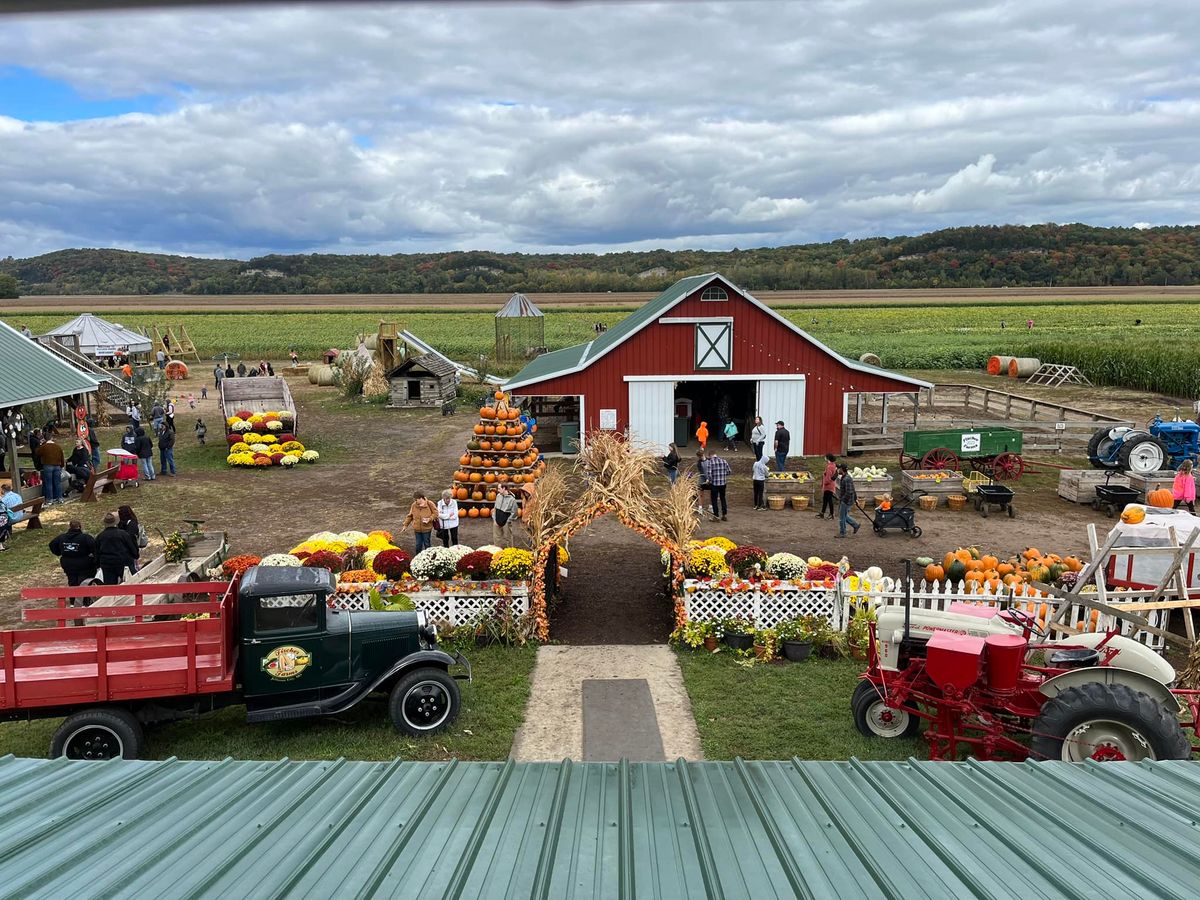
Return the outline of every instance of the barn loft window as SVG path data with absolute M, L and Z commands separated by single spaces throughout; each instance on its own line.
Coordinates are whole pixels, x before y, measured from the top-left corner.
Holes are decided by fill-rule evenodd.
M 717 286 L 710 286 L 705 289 L 701 296 L 701 301 L 728 301 L 728 295 L 724 288 Z
M 696 371 L 715 370 L 731 370 L 732 348 L 732 323 L 698 323 L 696 327 L 695 366 Z

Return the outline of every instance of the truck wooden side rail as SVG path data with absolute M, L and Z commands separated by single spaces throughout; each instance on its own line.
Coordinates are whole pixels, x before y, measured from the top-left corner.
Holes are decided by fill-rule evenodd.
M 0 632 L 0 711 L 10 714 L 49 706 L 66 707 L 232 691 L 237 657 L 235 638 L 236 590 L 226 582 L 185 583 L 136 585 L 133 605 L 68 607 L 70 599 L 129 596 L 131 586 L 23 589 L 22 600 L 57 600 L 56 608 L 24 610 L 24 621 L 55 623 L 55 627 Z M 143 603 L 144 597 L 168 594 L 207 595 L 208 601 L 175 603 L 167 607 Z M 208 615 L 204 618 L 145 621 L 164 616 Z M 83 627 L 67 625 L 78 619 L 96 623 Z M 126 619 L 120 624 L 104 624 L 103 619 Z

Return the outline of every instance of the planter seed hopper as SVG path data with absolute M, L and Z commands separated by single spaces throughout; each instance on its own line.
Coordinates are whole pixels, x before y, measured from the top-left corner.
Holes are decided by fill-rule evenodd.
M 1014 480 L 1020 478 L 1026 466 L 1022 458 L 1022 433 L 1015 429 L 999 427 L 994 428 L 905 431 L 899 463 L 903 469 L 948 469 L 957 471 L 961 468 L 979 472 L 997 480 Z

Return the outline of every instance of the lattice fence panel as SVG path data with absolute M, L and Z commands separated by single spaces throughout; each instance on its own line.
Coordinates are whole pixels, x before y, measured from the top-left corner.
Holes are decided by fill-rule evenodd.
M 448 623 L 454 627 L 473 624 L 482 616 L 492 612 L 500 602 L 507 602 L 513 617 L 522 617 L 529 612 L 528 590 L 525 586 L 511 588 L 510 593 L 503 595 L 487 591 L 450 591 L 426 590 L 402 592 L 394 589 L 386 583 L 382 582 L 370 585 L 345 585 L 329 598 L 329 605 L 333 608 L 348 610 L 369 610 L 370 591 L 375 588 L 385 600 L 390 594 L 406 593 L 418 610 L 425 611 L 435 623 Z
M 705 620 L 728 617 L 739 617 L 753 620 L 759 627 L 771 627 L 783 621 L 801 616 L 812 615 L 822 616 L 836 628 L 841 628 L 840 611 L 842 606 L 836 588 L 775 587 L 770 590 L 727 591 L 701 580 L 686 580 L 684 584 L 685 611 L 689 620 Z

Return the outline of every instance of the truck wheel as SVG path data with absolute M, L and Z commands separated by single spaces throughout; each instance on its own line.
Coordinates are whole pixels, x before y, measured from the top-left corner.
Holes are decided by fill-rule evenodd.
M 852 696 L 851 705 L 856 727 L 861 734 L 867 737 L 878 737 L 888 739 L 913 737 L 919 732 L 922 719 L 902 709 L 892 709 L 885 704 L 875 685 L 866 679 L 860 681 Z
M 444 670 L 432 668 L 420 668 L 406 674 L 395 684 L 390 695 L 389 710 L 396 728 L 403 733 L 416 736 L 436 733 L 448 727 L 458 716 L 460 705 L 460 692 L 457 682 Z
M 1121 468 L 1139 475 L 1153 474 L 1166 467 L 1168 455 L 1166 445 L 1158 439 L 1145 433 L 1141 433 L 1134 436 L 1127 436 L 1118 453 Z
M 57 730 L 52 738 L 50 756 L 55 757 L 66 757 L 72 759 L 103 760 L 116 758 L 131 759 L 139 758 L 144 748 L 144 732 L 140 723 L 132 713 L 120 708 L 100 708 L 80 711 L 68 717 Z
M 1191 759 L 1190 743 L 1174 712 L 1153 698 L 1126 685 L 1092 682 L 1065 690 L 1045 704 L 1033 726 L 1031 757 L 1035 759 L 1059 759 L 1078 763 L 1088 759 L 1096 760 Z

